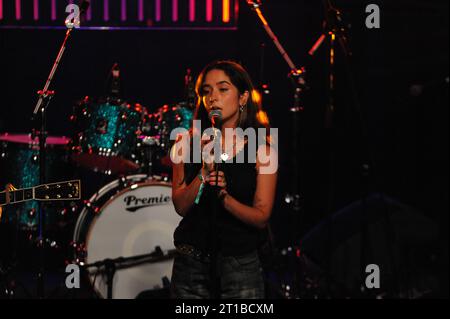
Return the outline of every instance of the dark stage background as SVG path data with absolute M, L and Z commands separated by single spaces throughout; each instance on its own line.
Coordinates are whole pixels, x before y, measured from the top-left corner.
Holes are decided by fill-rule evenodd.
M 372 193 L 382 193 L 400 203 L 405 216 L 395 225 L 399 230 L 406 221 L 415 235 L 437 230 L 435 234 L 424 235 L 426 246 L 414 245 L 408 258 L 393 253 L 399 259 L 405 259 L 436 274 L 439 293 L 448 294 L 448 40 L 448 1 L 333 1 L 343 12 L 345 20 L 350 24 L 349 35 L 353 56 L 348 67 L 339 48 L 336 58 L 336 115 L 333 129 L 325 129 L 325 108 L 327 101 L 328 45 L 323 45 L 313 58 L 306 53 L 321 34 L 324 8 L 321 1 L 296 1 L 274 0 L 265 2 L 263 9 L 274 31 L 295 63 L 306 67 L 309 89 L 302 97 L 301 147 L 300 158 L 292 159 L 292 128 L 289 110 L 293 102 L 293 91 L 287 76 L 289 69 L 263 29 L 255 14 L 242 2 L 238 31 L 95 31 L 81 30 L 74 32 L 52 86 L 57 93 L 48 110 L 48 130 L 51 135 L 70 135 L 69 117 L 75 102 L 86 95 L 99 96 L 105 94 L 105 81 L 112 64 L 117 62 L 121 68 L 123 96 L 130 101 L 139 102 L 151 110 L 183 100 L 183 77 L 188 67 L 197 75 L 205 64 L 216 59 L 232 59 L 244 63 L 256 84 L 268 83 L 272 92 L 264 98 L 264 106 L 270 117 L 272 126 L 280 129 L 280 177 L 272 221 L 273 239 L 277 249 L 299 245 L 309 231 L 326 232 L 319 225 L 336 212 Z M 37 99 L 36 91 L 42 88 L 64 36 L 64 30 L 0 30 L 0 75 L 1 79 L 0 132 L 29 133 L 31 128 L 30 117 Z M 284 202 L 285 194 L 291 191 L 293 160 L 300 169 L 303 204 L 299 213 Z M 378 3 L 381 9 L 381 28 L 368 30 L 365 26 L 365 8 L 370 3 Z M 309 242 L 305 250 L 326 251 L 330 246 Z M 364 177 L 362 165 L 371 161 L 368 178 Z M 353 77 L 357 98 L 353 95 L 350 77 Z M 408 218 L 411 211 L 417 212 L 419 219 Z M 424 218 L 434 226 L 425 227 L 420 218 Z M 343 226 L 349 234 L 359 233 L 360 229 L 351 230 Z M 378 245 L 377 237 L 373 237 L 372 246 Z M 334 166 L 334 177 L 329 171 Z M 430 257 L 435 263 L 428 263 Z

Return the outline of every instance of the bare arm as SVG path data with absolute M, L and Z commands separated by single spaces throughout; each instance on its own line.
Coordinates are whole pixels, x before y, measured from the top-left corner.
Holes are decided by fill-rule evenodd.
M 189 148 L 186 147 L 189 145 L 189 135 L 180 136 L 180 137 L 171 149 L 172 169 L 173 173 L 172 188 L 172 199 L 176 211 L 180 216 L 184 217 L 194 204 L 202 182 L 198 177 L 195 177 L 189 185 L 186 184 L 186 177 L 184 171 L 184 164 L 189 155 Z M 202 168 L 197 175 L 201 174 L 205 179 L 208 173 L 206 168 Z
M 245 223 L 262 229 L 266 227 L 270 217 L 274 202 L 277 178 L 277 171 L 267 170 L 265 171 L 261 168 L 273 165 L 278 165 L 277 155 L 275 151 L 267 146 L 267 152 L 270 152 L 269 161 L 264 163 L 260 162 L 260 156 L 258 156 L 256 168 L 258 172 L 257 178 L 256 191 L 254 197 L 253 206 L 248 206 L 243 204 L 238 201 L 229 194 L 225 196 L 223 202 L 224 208 L 237 218 Z
M 188 186 L 185 181 L 184 170 L 184 162 L 179 164 L 173 164 L 173 170 L 172 193 L 172 198 L 176 211 L 180 216 L 184 217 L 194 204 L 197 195 L 201 184 L 202 183 L 200 179 L 196 177 L 194 179 Z M 206 174 L 202 168 L 201 172 L 204 177 Z

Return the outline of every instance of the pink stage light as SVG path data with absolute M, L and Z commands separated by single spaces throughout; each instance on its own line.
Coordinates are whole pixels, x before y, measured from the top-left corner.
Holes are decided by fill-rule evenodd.
M 213 0 L 207 0 L 206 3 L 206 20 L 207 22 L 211 22 L 213 19 Z
M 190 22 L 194 22 L 196 17 L 195 18 L 196 12 L 196 1 L 194 0 L 190 0 L 189 5 L 189 20 Z
M 127 5 L 126 0 L 122 0 L 121 3 L 121 21 L 126 21 L 127 19 Z
M 16 20 L 21 20 L 22 16 L 21 15 L 21 0 L 16 0 L 15 3 L 15 10 Z
M 138 19 L 139 21 L 143 21 L 144 19 L 144 2 L 143 0 L 139 0 L 138 5 Z
M 161 0 L 154 0 L 156 1 L 155 6 L 155 19 L 157 22 L 161 21 Z
M 172 0 L 172 21 L 176 22 L 177 20 L 178 22 L 178 0 Z
M 4 19 L 3 18 L 3 0 L 0 0 L 0 20 Z
M 33 3 L 33 17 L 35 21 L 39 20 L 39 0 L 34 0 Z
M 104 0 L 104 21 L 109 21 L 109 0 Z

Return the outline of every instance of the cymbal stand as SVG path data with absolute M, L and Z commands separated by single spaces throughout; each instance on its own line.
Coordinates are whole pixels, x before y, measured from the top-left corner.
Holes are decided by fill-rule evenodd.
M 291 191 L 285 195 L 285 201 L 289 204 L 296 216 L 298 222 L 299 224 L 303 213 L 303 198 L 301 192 L 300 175 L 301 159 L 300 155 L 301 139 L 301 122 L 304 109 L 301 102 L 301 95 L 307 88 L 306 82 L 304 77 L 306 72 L 305 68 L 303 67 L 298 68 L 294 63 L 274 33 L 270 26 L 261 9 L 262 4 L 261 0 L 251 1 L 253 0 L 247 0 L 247 3 L 250 7 L 257 15 L 265 30 L 288 65 L 290 70 L 288 77 L 289 77 L 294 88 L 294 101 L 293 105 L 289 110 L 292 121 L 292 132 L 291 136 L 292 140 L 291 159 L 292 174 L 290 174 L 291 178 Z
M 85 13 L 89 5 L 89 1 L 83 1 L 80 10 L 80 16 L 76 17 L 71 21 L 66 21 L 67 31 L 64 39 L 43 89 L 38 91 L 39 98 L 33 112 L 32 119 L 34 123 L 33 136 L 39 138 L 39 165 L 40 183 L 41 185 L 46 183 L 46 141 L 47 136 L 46 125 L 46 113 L 51 99 L 56 92 L 49 90 L 52 81 L 65 51 L 69 39 L 73 31 L 79 27 L 79 20 L 81 15 Z M 39 258 L 37 280 L 37 296 L 41 299 L 45 298 L 44 285 L 45 280 L 44 276 L 45 270 L 45 236 L 44 238 L 45 230 L 44 224 L 45 222 L 45 205 L 41 202 L 39 202 L 38 221 L 38 240 Z M 40 122 L 38 119 L 40 115 Z

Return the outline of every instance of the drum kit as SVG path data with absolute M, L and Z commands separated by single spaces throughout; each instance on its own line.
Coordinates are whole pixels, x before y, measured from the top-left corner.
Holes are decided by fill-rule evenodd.
M 45 206 L 45 232 L 49 249 L 65 259 L 57 259 L 55 267 L 62 270 L 67 264 L 75 263 L 80 266 L 96 296 L 103 298 L 136 298 L 141 292 L 167 288 L 172 268 L 173 233 L 181 218 L 176 214 L 171 198 L 169 150 L 171 146 L 170 133 L 175 127 L 190 127 L 194 111 L 188 104 L 166 105 L 152 112 L 142 105 L 130 103 L 116 97 L 98 98 L 85 97 L 75 105 L 70 118 L 74 131 L 70 137 L 60 136 L 49 136 L 46 140 L 46 168 L 48 182 L 54 182 L 74 178 L 81 179 L 83 201 L 48 202 Z M 11 183 L 19 187 L 33 187 L 39 183 L 39 142 L 32 134 L 24 135 L 5 133 L 0 135 L 0 182 L 4 185 Z M 22 264 L 26 262 L 16 256 L 29 253 L 17 237 L 26 237 L 25 244 L 31 251 L 36 245 L 39 206 L 34 200 L 4 207 L 0 225 L 2 242 L 14 244 L 0 245 L 0 270 L 14 258 L 13 264 Z M 113 260 L 113 284 L 107 276 Z M 89 172 L 94 179 L 84 178 L 81 172 Z M 92 186 L 95 192 L 85 192 Z

